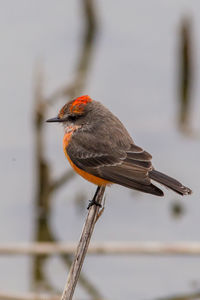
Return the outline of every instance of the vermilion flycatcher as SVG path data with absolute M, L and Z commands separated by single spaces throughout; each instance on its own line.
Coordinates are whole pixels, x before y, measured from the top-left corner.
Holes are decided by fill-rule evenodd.
M 63 146 L 64 152 L 74 170 L 84 178 L 98 186 L 96 193 L 101 185 L 108 185 L 115 183 L 133 189 L 163 197 L 163 191 L 151 183 L 151 179 L 171 189 L 181 195 L 191 194 L 192 191 L 176 180 L 154 169 L 151 162 L 152 156 L 141 148 L 135 145 L 132 139 L 126 129 L 117 117 L 113 114 L 99 102 L 93 100 L 87 95 L 76 98 L 64 105 L 56 118 L 49 119 L 47 122 L 63 122 L 65 134 L 63 140 Z M 95 195 L 89 206 L 95 204 Z

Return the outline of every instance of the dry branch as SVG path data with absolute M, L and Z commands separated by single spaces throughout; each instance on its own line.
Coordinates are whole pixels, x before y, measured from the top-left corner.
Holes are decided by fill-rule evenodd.
M 70 180 L 74 177 L 76 173 L 72 170 L 68 170 L 57 179 L 53 182 L 51 184 L 49 188 L 50 190 L 50 192 L 55 192 L 55 190 L 59 189 L 61 186 Z
M 94 205 L 90 207 L 81 236 L 76 252 L 73 262 L 68 275 L 67 282 L 62 295 L 61 300 L 71 300 L 73 296 L 80 274 L 81 269 L 88 249 L 89 244 L 99 212 L 99 206 L 95 205 Z M 105 189 L 106 188 L 102 186 L 98 191 L 94 200 L 98 203 L 101 204 L 102 202 Z
M 91 243 L 88 249 L 87 254 L 94 255 L 163 255 L 179 255 L 196 256 L 200 256 L 200 242 L 157 242 L 153 241 L 141 242 L 126 242 L 95 242 Z M 44 242 L 37 242 L 33 243 L 8 244 L 0 245 L 0 255 L 70 255 L 74 254 L 76 250 L 77 244 L 73 242 L 62 243 Z
M 57 295 L 53 296 L 54 295 L 45 295 L 34 293 L 21 294 L 13 293 L 0 292 L 0 300 L 58 300 L 61 298 Z
M 0 292 L 0 300 L 59 300 L 61 296 L 57 295 L 46 295 L 35 293 L 18 294 L 16 293 Z M 200 299 L 200 292 L 198 291 L 196 292 L 191 292 L 190 294 L 184 293 L 186 294 L 180 294 L 178 295 L 165 297 L 161 298 L 157 298 L 156 300 L 194 300 Z

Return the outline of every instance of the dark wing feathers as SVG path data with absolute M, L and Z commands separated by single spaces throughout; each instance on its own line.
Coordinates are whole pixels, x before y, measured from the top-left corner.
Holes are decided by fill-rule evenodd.
M 152 194 L 160 196 L 163 196 L 163 192 L 158 188 L 152 184 L 151 183 L 147 176 L 140 174 L 142 176 L 137 176 L 139 175 L 137 172 L 136 179 L 135 181 L 133 176 L 129 176 L 122 174 L 121 173 L 121 168 L 120 170 L 114 169 L 109 168 L 108 172 L 105 173 L 105 176 L 103 173 L 103 178 L 110 180 L 115 183 L 126 187 L 131 189 L 135 189 L 143 192 Z
M 109 165 L 115 165 L 121 163 L 120 161 L 119 163 L 119 159 L 114 156 L 105 154 L 99 154 L 101 155 L 96 155 L 88 157 L 83 157 L 85 156 L 79 157 L 73 157 L 72 160 L 78 167 L 84 170 L 85 170 L 88 168 L 97 168 Z M 69 152 L 68 153 L 69 155 Z
M 141 153 L 145 151 L 140 147 L 134 144 L 130 144 L 130 146 L 127 152 L 136 153 Z
M 115 166 L 108 166 L 101 168 L 100 167 L 101 175 L 106 179 L 115 182 L 115 180 L 120 181 L 128 181 L 133 181 L 144 184 L 150 184 L 150 181 L 148 177 L 148 171 L 145 169 L 134 165 L 128 164 L 125 162 L 124 161 L 121 165 Z
M 145 151 L 141 148 L 133 144 L 132 144 L 130 149 L 127 151 L 127 155 L 130 159 L 145 161 L 149 161 L 153 158 L 152 157 L 149 153 Z
M 157 195 L 162 196 L 163 192 L 152 184 L 151 184 L 148 173 L 152 168 L 151 161 L 151 155 L 149 154 L 141 148 L 133 144 L 129 144 L 125 149 L 111 148 L 112 144 L 103 145 L 103 141 L 96 144 L 89 143 L 87 139 L 80 139 L 76 141 L 76 134 L 67 148 L 67 152 L 74 164 L 85 171 L 95 176 L 101 177 L 101 178 L 126 187 Z
M 136 165 L 142 167 L 146 169 L 150 169 L 152 166 L 151 161 L 143 161 L 134 159 L 130 159 L 128 156 L 126 159 L 126 163 L 127 161 L 128 163 Z

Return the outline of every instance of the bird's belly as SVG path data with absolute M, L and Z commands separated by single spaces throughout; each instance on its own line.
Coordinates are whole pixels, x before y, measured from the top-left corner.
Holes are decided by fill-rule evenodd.
M 75 171 L 77 173 L 85 179 L 94 184 L 99 186 L 103 185 L 104 186 L 111 184 L 112 183 L 108 181 L 93 175 L 88 173 L 81 169 L 76 166 L 72 161 L 67 153 L 67 147 L 72 136 L 73 132 L 74 131 L 72 131 L 65 134 L 63 140 L 63 148 L 65 155 L 67 158 L 71 166 Z

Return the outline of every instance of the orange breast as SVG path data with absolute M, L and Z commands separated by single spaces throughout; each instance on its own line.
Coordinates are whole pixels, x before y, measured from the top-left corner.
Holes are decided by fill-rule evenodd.
M 63 140 L 63 148 L 65 155 L 67 158 L 70 164 L 75 171 L 84 178 L 92 183 L 100 186 L 103 185 L 107 185 L 112 183 L 108 181 L 95 176 L 84 171 L 77 167 L 72 161 L 67 153 L 67 148 L 70 140 L 72 136 L 74 130 L 76 130 L 76 128 L 73 128 L 75 129 L 65 134 Z

